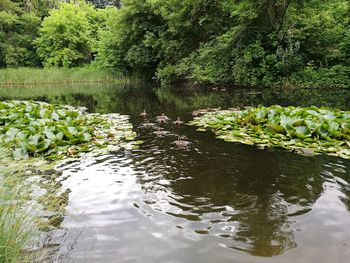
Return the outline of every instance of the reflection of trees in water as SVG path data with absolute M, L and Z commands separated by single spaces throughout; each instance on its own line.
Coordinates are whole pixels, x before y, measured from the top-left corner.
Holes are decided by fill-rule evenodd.
M 113 99 L 112 98 L 113 103 L 111 106 L 114 111 L 118 111 L 129 115 L 133 115 L 139 118 L 139 114 L 145 109 L 148 112 L 156 111 L 160 107 L 160 103 L 153 89 L 149 85 L 145 84 L 144 86 L 126 86 L 122 89 L 112 95 Z
M 297 106 L 311 106 L 309 105 L 334 107 L 342 109 L 349 109 L 350 93 L 345 90 L 338 90 L 330 92 L 326 90 L 299 89 L 299 90 L 286 91 L 279 89 L 237 89 L 229 90 L 226 92 L 204 90 L 200 91 L 183 89 L 179 88 L 177 89 L 173 87 L 172 89 L 166 88 L 162 88 L 155 91 L 160 101 L 164 103 L 176 105 L 176 109 L 194 109 L 210 107 L 220 107 L 225 108 L 232 107 L 257 106 L 261 104 L 268 106 L 274 104 L 278 104 L 284 106 L 292 105 Z
M 266 89 L 258 91 L 254 90 L 238 90 L 233 93 L 234 96 L 231 96 L 231 104 L 234 105 L 241 106 L 250 105 L 255 106 L 261 104 L 268 106 L 273 104 L 277 104 L 283 106 L 291 106 L 289 105 L 307 107 L 312 105 L 317 106 L 323 106 L 339 108 L 344 110 L 349 109 L 350 92 L 343 90 L 335 90 L 331 92 L 327 90 L 313 89 L 297 89 L 289 91 L 285 91 L 280 89 Z
M 239 225 L 234 240 L 239 241 L 244 243 L 244 245 L 233 245 L 232 248 L 244 251 L 259 256 L 270 256 L 282 254 L 285 250 L 293 248 L 297 246 L 294 240 L 293 232 L 290 228 L 290 223 L 287 215 L 288 211 L 287 205 L 283 203 L 283 199 L 276 194 L 264 196 L 258 197 L 253 209 L 243 212 L 237 219 Z
M 284 106 L 292 105 L 297 106 L 311 106 L 309 105 L 334 107 L 342 109 L 349 109 L 350 93 L 345 90 L 338 90 L 330 92 L 326 90 L 299 89 L 290 91 L 278 89 L 237 89 L 229 90 L 226 92 L 204 90 L 200 91 L 192 90 L 177 89 L 173 87 L 172 89 L 167 88 L 163 88 L 156 90 L 157 96 L 162 102 L 176 105 L 177 109 L 193 109 L 211 107 L 223 107 L 221 108 L 233 107 L 256 106 L 262 104 L 268 106 L 268 105 L 277 104 Z
M 322 193 L 323 187 L 324 179 L 321 174 L 322 170 L 322 163 L 321 158 L 314 158 L 306 157 L 298 155 L 293 155 L 293 161 L 288 160 L 280 163 L 280 168 L 283 174 L 279 179 L 279 191 L 283 194 L 283 198 L 288 202 L 292 204 L 296 204 L 308 208 L 317 200 Z
M 341 196 L 340 199 L 344 204 L 347 210 L 350 211 L 350 161 L 346 160 L 338 159 L 337 162 L 331 162 L 327 163 L 327 167 L 325 167 L 325 170 L 327 170 L 327 174 L 331 174 L 334 176 L 334 180 L 338 186 L 341 193 L 345 196 Z M 329 171 L 330 167 L 333 168 L 331 172 Z
M 238 189 L 243 188 L 247 178 L 255 190 L 248 190 L 250 195 L 256 196 L 256 201 L 253 209 L 243 212 L 238 219 L 243 227 L 238 229 L 237 234 L 238 238 L 245 238 L 252 245 L 249 249 L 252 254 L 263 256 L 270 256 L 280 254 L 285 250 L 296 246 L 294 239 L 293 233 L 289 225 L 289 203 L 298 204 L 298 208 L 302 211 L 309 211 L 308 208 L 321 196 L 323 180 L 320 174 L 321 164 L 314 160 L 299 156 L 291 156 L 291 154 L 283 154 L 284 156 L 277 157 L 278 152 L 274 154 L 264 154 L 258 155 L 247 165 L 243 166 L 243 169 L 239 169 L 243 176 L 236 185 Z
M 321 175 L 322 167 L 322 158 L 308 158 L 284 152 L 262 152 L 250 147 L 231 144 L 215 140 L 207 134 L 199 134 L 191 130 L 185 135 L 199 142 L 196 146 L 202 153 L 191 151 L 175 151 L 171 149 L 167 140 L 154 141 L 151 149 L 147 144 L 141 145 L 142 159 L 149 158 L 146 163 L 137 165 L 138 169 L 143 170 L 156 179 L 140 177 L 139 182 L 146 192 L 156 193 L 161 187 L 172 196 L 168 201 L 176 210 L 173 214 L 189 220 L 202 221 L 215 229 L 215 225 L 233 223 L 236 227 L 235 232 L 224 236 L 235 249 L 243 250 L 255 255 L 266 256 L 277 255 L 296 246 L 290 225 L 290 214 L 298 214 L 305 213 L 321 194 L 324 180 Z M 144 109 L 154 115 L 164 110 L 174 114 L 198 108 L 239 106 L 265 104 L 300 105 L 323 105 L 348 108 L 349 95 L 341 91 L 334 92 L 306 90 L 288 92 L 265 90 L 259 92 L 243 90 L 237 90 L 230 92 L 215 92 L 178 89 L 154 89 L 150 84 L 107 87 L 69 87 L 59 90 L 54 87 L 43 89 L 38 93 L 27 92 L 20 99 L 33 99 L 56 103 L 70 104 L 76 106 L 86 106 L 90 111 L 103 112 L 117 112 L 134 115 L 139 121 L 139 113 Z M 342 184 L 342 191 L 348 196 L 342 200 L 350 211 L 350 187 Z M 12 99 L 11 94 L 0 94 L 2 99 Z M 349 165 L 347 165 L 345 174 L 341 178 L 350 176 Z M 155 156 L 154 150 L 163 149 Z M 166 185 L 162 185 L 162 180 L 167 181 Z M 350 178 L 345 178 L 348 183 Z
M 95 111 L 96 109 L 99 105 L 99 100 L 94 98 L 94 96 L 90 94 L 78 93 L 73 93 L 68 95 L 54 96 L 49 98 L 49 102 L 52 103 L 62 104 L 78 106 L 83 106 L 87 108 L 91 112 Z
M 326 90 L 305 90 L 285 91 L 278 89 L 253 90 L 243 89 L 229 90 L 225 92 L 220 91 L 187 89 L 180 87 L 164 88 L 157 88 L 156 83 L 134 83 L 136 84 L 112 85 L 95 84 L 93 85 L 64 85 L 25 87 L 11 87 L 7 89 L 0 90 L 0 97 L 2 100 L 9 99 L 33 99 L 56 103 L 61 103 L 87 107 L 90 111 L 97 112 L 120 112 L 126 114 L 135 114 L 145 109 L 149 111 L 158 113 L 163 110 L 178 112 L 188 111 L 199 108 L 215 107 L 220 107 L 225 108 L 230 107 L 265 104 L 266 105 L 276 104 L 285 105 L 296 105 L 307 106 L 311 105 L 322 106 L 330 106 L 344 109 L 348 109 L 349 105 L 350 95 L 348 91 L 344 90 L 337 90 L 330 93 Z
M 305 210 L 317 200 L 322 192 L 323 179 L 320 175 L 321 165 L 317 158 L 311 159 L 287 153 L 279 153 L 259 152 L 252 148 L 230 144 L 210 142 L 208 140 L 198 147 L 206 149 L 206 153 L 199 154 L 192 152 L 183 154 L 176 151 L 167 151 L 142 167 L 153 180 L 150 184 L 149 177 L 140 177 L 139 182 L 147 193 L 167 190 L 171 196 L 168 200 L 174 208 L 170 214 L 192 221 L 201 221 L 212 227 L 211 234 L 215 235 L 216 224 L 235 225 L 236 229 L 233 233 L 219 233 L 225 240 L 225 244 L 235 249 L 242 250 L 255 255 L 264 256 L 269 256 L 281 254 L 286 250 L 296 247 L 293 231 L 290 227 L 289 204 L 297 204 L 298 209 Z M 167 182 L 162 190 L 158 187 L 163 180 Z M 159 146 L 165 148 L 170 146 L 164 145 Z

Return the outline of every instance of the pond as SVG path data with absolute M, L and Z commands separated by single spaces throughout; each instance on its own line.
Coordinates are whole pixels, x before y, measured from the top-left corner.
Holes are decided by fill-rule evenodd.
M 263 105 L 328 106 L 350 111 L 350 92 L 346 90 L 331 91 L 323 90 L 289 90 L 284 91 L 266 90 L 205 90 L 199 91 L 182 88 L 173 89 L 161 88 L 155 85 L 140 83 L 126 86 L 50 86 L 0 88 L 0 99 L 31 99 L 55 103 L 86 106 L 90 112 L 129 114 L 139 140 L 145 141 L 138 149 L 111 153 L 92 160 L 88 159 L 62 164 L 58 168 L 62 173 L 57 180 L 69 197 L 66 215 L 62 221 L 61 228 L 52 238 L 52 243 L 61 243 L 54 262 L 151 262 L 255 262 L 259 263 L 290 262 L 309 263 L 348 262 L 350 255 L 350 161 L 325 155 L 308 157 L 280 150 L 259 150 L 254 147 L 217 140 L 212 132 L 197 132 L 196 128 L 184 125 L 176 126 L 171 122 L 158 125 L 170 132 L 165 137 L 156 137 L 155 128 L 145 128 L 140 113 L 145 109 L 153 122 L 155 117 L 163 112 L 173 120 L 178 116 L 186 122 L 192 119 L 191 113 L 194 109 L 212 107 L 229 107 Z M 180 149 L 173 143 L 181 135 L 191 143 L 187 149 Z

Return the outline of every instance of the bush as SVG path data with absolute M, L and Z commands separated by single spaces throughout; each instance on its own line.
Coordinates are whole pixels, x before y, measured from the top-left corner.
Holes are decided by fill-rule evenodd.
M 230 0 L 219 1 L 141 0 L 125 0 L 122 6 L 108 22 L 108 30 L 103 35 L 98 55 L 102 65 L 133 73 L 137 72 L 146 73 L 166 82 L 186 80 L 201 84 L 232 84 L 244 86 L 272 86 L 289 84 L 307 86 L 335 86 L 343 87 L 350 84 L 347 78 L 350 65 L 348 59 L 350 49 L 349 18 L 350 7 L 346 0 L 336 0 L 331 3 L 325 0 L 299 1 L 263 1 L 258 5 L 252 0 L 228 1 Z M 310 74 L 310 64 L 314 72 Z
M 81 66 L 92 61 L 94 57 L 94 52 L 96 52 L 96 44 L 99 27 L 103 25 L 104 17 L 104 11 L 98 11 L 92 6 L 82 1 L 78 4 L 70 3 L 62 3 L 59 8 L 51 11 L 49 16 L 44 19 L 40 32 L 40 37 L 35 40 L 35 43 L 37 47 L 37 52 L 43 62 L 44 66 L 69 67 Z

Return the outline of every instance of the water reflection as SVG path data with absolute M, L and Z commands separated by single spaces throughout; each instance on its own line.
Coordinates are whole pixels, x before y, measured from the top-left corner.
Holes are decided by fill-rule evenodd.
M 299 106 L 311 106 L 309 105 L 334 107 L 346 110 L 350 110 L 350 91 L 346 89 L 342 90 L 328 90 L 296 89 L 292 90 L 270 89 L 228 89 L 224 92 L 220 91 L 214 91 L 210 89 L 202 89 L 201 91 L 179 87 L 165 88 L 160 88 L 154 83 L 134 83 L 136 84 L 117 85 L 96 84 L 84 85 L 65 85 L 44 86 L 46 85 L 23 87 L 0 87 L 0 99 L 31 99 L 49 102 L 85 106 L 92 112 L 118 112 L 126 114 L 133 115 L 140 112 L 144 109 L 157 113 L 165 109 L 169 112 L 183 112 L 199 108 L 214 107 L 220 107 L 224 108 L 242 106 L 262 104 L 266 106 L 274 104 L 278 104 L 284 106 L 290 105 Z
M 310 210 L 313 204 L 322 193 L 322 179 L 319 173 L 321 167 L 319 163 L 315 162 L 310 166 L 310 159 L 285 153 L 259 152 L 249 147 L 239 146 L 232 149 L 232 145 L 214 141 L 210 137 L 196 142 L 196 149 L 207 149 L 202 153 L 193 148 L 191 152 L 182 152 L 169 150 L 168 141 L 151 139 L 141 146 L 142 153 L 135 158 L 137 162 L 134 166 L 147 172 L 147 177 L 143 176 L 137 179 L 144 191 L 150 193 L 166 192 L 170 201 L 165 207 L 164 212 L 187 220 L 205 222 L 204 228 L 193 228 L 197 233 L 208 234 L 223 237 L 225 245 L 240 250 L 261 256 L 269 256 L 281 254 L 286 250 L 296 246 L 290 224 L 290 216 L 299 215 Z M 162 151 L 158 149 L 156 159 L 153 152 L 147 147 L 152 144 L 168 150 Z M 188 134 L 189 139 L 197 134 Z M 306 171 L 299 172 L 306 167 Z M 288 159 L 288 165 L 284 164 Z
M 68 213 L 63 222 L 68 234 L 61 249 L 58 262 L 260 262 L 294 262 L 297 257 L 302 262 L 331 262 L 336 256 L 339 262 L 347 262 L 349 255 L 350 235 L 347 231 L 350 227 L 350 161 L 325 156 L 305 157 L 283 151 L 271 150 L 258 150 L 253 147 L 215 140 L 213 134 L 196 132 L 192 127 L 174 125 L 170 122 L 158 125 L 170 133 L 161 139 L 154 134 L 156 127 L 147 129 L 142 125 L 143 121 L 139 114 L 145 109 L 150 114 L 152 123 L 156 115 L 164 112 L 173 119 L 179 116 L 186 121 L 190 119 L 192 109 L 211 107 L 231 107 L 264 104 L 332 106 L 349 110 L 350 93 L 342 90 L 333 93 L 309 90 L 281 92 L 270 90 L 249 91 L 245 90 L 220 91 L 159 88 L 145 84 L 141 87 L 129 86 L 79 87 L 64 89 L 23 90 L 12 94 L 0 89 L 0 98 L 32 98 L 52 102 L 86 106 L 91 111 L 129 114 L 140 139 L 144 142 L 137 151 L 114 153 L 106 156 L 65 164 L 58 168 L 63 172 L 58 180 L 69 199 Z M 192 144 L 186 149 L 180 149 L 173 143 L 179 136 L 183 136 Z
M 294 257 L 300 253 L 306 253 L 304 262 L 320 253 L 325 253 L 324 258 L 316 262 L 328 262 L 334 255 L 327 247 L 328 242 L 337 247 L 332 249 L 341 258 L 347 258 L 347 250 L 341 250 L 342 246 L 350 241 L 350 237 L 345 230 L 349 227 L 348 212 L 341 204 L 349 199 L 349 193 L 343 188 L 347 186 L 350 165 L 347 161 L 326 157 L 306 157 L 284 152 L 257 151 L 252 147 L 233 145 L 214 140 L 210 134 L 204 133 L 199 135 L 187 127 L 173 129 L 169 126 L 165 126 L 172 134 L 177 133 L 185 134 L 193 143 L 192 147 L 184 152 L 171 145 L 172 136 L 160 139 L 150 131 L 140 127 L 138 133 L 145 142 L 140 149 L 132 152 L 126 156 L 122 153 L 93 161 L 89 164 L 76 164 L 71 167 L 64 167 L 66 184 L 72 191 L 70 206 L 80 208 L 65 220 L 72 237 L 83 232 L 71 252 L 65 254 L 63 262 L 86 262 L 93 262 L 101 257 L 111 263 L 116 256 L 123 262 L 136 261 L 143 257 L 144 262 L 168 262 L 169 256 L 176 262 L 184 262 L 195 253 L 199 253 L 198 258 L 203 262 L 213 262 L 208 260 L 209 255 L 217 262 L 227 262 L 223 259 L 231 257 L 219 247 L 241 251 L 240 262 L 249 262 L 249 259 L 241 255 L 261 256 L 253 262 L 264 262 L 263 257 L 283 255 L 283 261 L 267 261 L 271 262 L 294 262 Z M 321 238 L 320 234 L 330 239 L 316 250 L 314 240 Z M 205 252 L 198 248 L 198 244 L 208 248 Z M 141 246 L 153 253 L 137 249 Z M 284 254 L 292 249 L 298 253 Z M 83 256 L 89 247 L 89 257 Z M 231 259 L 238 256 L 233 253 Z M 331 209 L 332 215 L 328 214 Z

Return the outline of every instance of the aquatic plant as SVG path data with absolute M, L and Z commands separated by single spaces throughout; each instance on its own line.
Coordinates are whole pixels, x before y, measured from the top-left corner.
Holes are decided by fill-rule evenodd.
M 112 72 L 106 70 L 102 70 L 91 67 L 86 67 L 84 68 L 76 68 L 72 69 L 58 68 L 10 68 L 0 69 L 0 86 L 26 85 L 47 84 L 62 84 L 81 83 L 85 84 L 90 83 L 101 83 L 126 84 L 134 80 L 133 79 L 124 77 L 116 74 Z
M 46 259 L 54 250 L 54 246 L 44 249 L 43 242 L 44 236 L 48 236 L 47 231 L 54 227 L 53 221 L 60 217 L 59 210 L 61 206 L 59 197 L 46 194 L 46 193 L 36 197 L 32 197 L 33 182 L 26 182 L 25 176 L 21 171 L 25 167 L 24 163 L 16 162 L 18 167 L 4 167 L 0 165 L 1 170 L 0 179 L 0 262 L 4 263 L 31 262 L 47 262 Z M 50 211 L 43 207 L 43 205 L 54 207 L 54 210 Z
M 134 142 L 135 134 L 132 130 L 132 126 L 128 121 L 128 116 L 116 114 L 95 114 L 87 113 L 85 108 L 78 108 L 31 101 L 18 101 L 13 100 L 0 102 L 0 262 L 45 262 L 48 250 L 43 248 L 43 235 L 59 226 L 62 220 L 68 198 L 69 191 L 61 191 L 60 183 L 55 180 L 61 173 L 54 168 L 63 157 L 78 157 L 90 151 L 93 156 L 106 152 L 118 150 L 122 147 L 127 148 L 134 147 L 138 142 Z
M 16 189 L 5 187 L 1 181 L 0 186 L 1 190 L 0 195 L 0 262 L 20 262 L 23 258 L 23 251 L 26 246 L 31 243 L 34 236 L 34 229 L 32 226 L 33 218 L 30 218 L 31 213 L 24 211 L 16 198 L 20 196 L 20 192 Z M 26 224 L 30 228 L 24 227 Z
M 86 113 L 84 108 L 76 108 L 69 106 L 54 105 L 42 102 L 24 101 L 4 101 L 0 103 L 0 157 L 4 160 L 17 160 L 26 159 L 29 157 L 43 157 L 47 159 L 56 159 L 66 156 L 77 156 L 83 152 L 89 152 L 97 148 L 107 148 L 113 150 L 119 149 L 128 140 L 134 140 L 135 134 L 132 130 L 132 126 L 128 121 L 128 117 L 117 114 L 110 114 L 106 115 Z
M 247 108 L 240 110 L 229 110 L 210 112 L 196 118 L 188 124 L 201 127 L 200 129 L 207 128 L 211 129 L 216 133 L 217 137 L 228 142 L 236 142 L 251 145 L 255 145 L 261 148 L 269 147 L 276 148 L 282 148 L 295 151 L 304 154 L 316 154 L 325 153 L 329 155 L 338 156 L 343 158 L 350 159 L 350 112 L 327 108 L 319 108 L 312 106 L 307 108 L 288 106 L 290 107 L 283 107 L 276 105 L 268 107 L 261 106 L 254 108 Z

